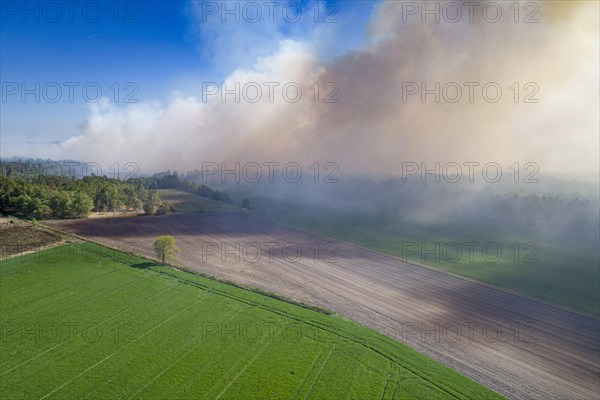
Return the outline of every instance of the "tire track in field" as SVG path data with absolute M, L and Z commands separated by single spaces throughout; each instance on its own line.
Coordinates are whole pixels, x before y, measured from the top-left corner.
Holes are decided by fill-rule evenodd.
M 56 314 L 53 314 L 46 318 L 40 321 L 36 321 L 36 323 L 41 324 L 50 320 L 54 318 L 59 315 L 63 314 L 78 308 L 85 304 L 101 298 L 108 294 L 138 282 L 142 281 L 153 274 L 146 273 L 131 281 L 107 291 L 102 293 L 83 302 L 79 303 L 72 307 L 64 309 Z M 3 341 L 15 335 L 24 331 L 23 329 L 13 333 L 3 336 Z
M 69 338 L 42 352 L 29 359 L 22 362 L 18 365 L 4 372 L 0 373 L 0 377 L 1 377 L 36 359 L 41 356 L 51 351 L 69 341 L 71 341 L 87 332 L 90 328 L 84 330 L 79 334 Z M 130 306 L 122 310 L 97 324 L 99 325 L 104 324 L 117 316 L 122 314 L 141 304 L 147 300 L 158 295 L 167 291 L 175 287 L 177 285 L 173 284 L 162 290 L 153 294 Z
M 174 366 L 185 357 L 193 351 L 199 346 L 203 344 L 207 341 L 209 337 L 216 333 L 216 330 L 209 334 L 204 336 L 198 341 L 196 341 L 191 345 L 187 347 L 184 352 L 166 367 L 162 371 L 156 375 L 145 384 L 128 398 L 128 400 L 133 399 L 136 395 L 142 391 L 147 387 L 153 382 Z M 255 307 L 246 307 L 237 311 L 223 322 L 221 323 L 227 323 L 236 317 L 242 312 Z M 176 356 L 174 355 L 170 358 L 172 359 Z M 177 353 L 181 353 L 181 350 L 177 352 Z
M 65 382 L 48 393 L 40 398 L 39 400 L 43 400 L 47 398 L 76 379 L 85 374 L 91 370 L 112 357 L 118 353 L 132 344 L 135 343 L 141 339 L 167 323 L 178 316 L 186 310 L 192 306 L 196 304 L 206 296 L 206 295 L 197 296 L 197 300 L 183 308 L 148 331 L 141 335 L 133 341 L 132 341 L 121 347 L 112 353 L 88 368 L 76 376 Z

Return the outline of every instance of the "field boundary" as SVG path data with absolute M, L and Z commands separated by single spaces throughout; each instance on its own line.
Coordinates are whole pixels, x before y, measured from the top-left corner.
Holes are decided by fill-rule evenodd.
M 542 299 L 528 295 L 506 288 L 481 281 L 476 280 L 472 278 L 424 264 L 413 261 L 406 261 L 396 256 L 364 247 L 342 240 L 316 232 L 312 232 L 289 225 L 277 222 L 242 211 L 239 211 L 245 214 L 263 221 L 281 226 L 290 229 L 307 234 L 320 236 L 343 244 L 358 249 L 363 250 L 376 255 L 381 256 L 410 265 L 434 271 L 441 273 L 476 284 L 516 296 L 521 297 L 558 309 L 594 319 L 600 322 L 600 315 L 591 314 Z
M 320 326 L 323 340 L 350 343 L 349 339 L 374 350 L 405 366 L 406 377 L 429 380 L 436 379 L 437 367 L 430 366 L 424 371 L 425 359 L 419 363 L 400 347 L 399 342 L 449 367 L 445 375 L 450 377 L 450 369 L 456 370 L 484 385 L 508 396 L 518 392 L 524 397 L 541 393 L 550 398 L 555 393 L 590 393 L 597 393 L 591 375 L 597 367 L 593 355 L 597 350 L 597 323 L 595 319 L 541 304 L 519 295 L 508 294 L 425 268 L 418 268 L 389 256 L 362 249 L 359 245 L 344 245 L 338 242 L 342 252 L 339 265 L 318 267 L 312 260 L 295 267 L 283 262 L 270 269 L 261 264 L 254 268 L 250 264 L 232 268 L 230 262 L 222 265 L 213 259 L 206 265 L 200 264 L 200 245 L 206 241 L 263 240 L 304 243 L 313 240 L 328 241 L 320 236 L 301 233 L 298 229 L 285 227 L 237 212 L 169 218 L 155 224 L 147 219 L 135 218 L 124 220 L 47 222 L 51 227 L 89 237 L 91 241 L 78 244 L 82 248 L 127 262 L 140 269 L 157 271 L 166 279 L 199 286 L 245 302 L 259 305 L 277 313 L 297 318 L 309 333 Z M 444 339 L 432 341 L 432 335 L 419 339 L 418 333 L 406 341 L 406 323 L 430 328 L 439 321 L 446 321 L 451 317 L 460 321 L 500 325 L 510 340 L 496 342 L 486 341 L 485 332 L 466 337 L 463 327 L 463 341 L 455 346 Z M 219 285 L 223 280 L 207 277 L 208 273 L 248 285 L 276 291 L 290 297 L 333 309 L 349 322 L 358 321 L 383 335 L 372 337 L 358 329 L 359 324 L 345 324 L 339 318 L 328 319 L 286 302 L 271 301 L 266 297 L 252 297 L 252 291 L 241 285 Z M 153 238 L 165 233 L 174 235 L 177 243 L 185 252 L 172 263 L 198 268 L 201 273 L 172 265 L 163 268 L 144 260 L 144 256 L 128 257 L 124 253 L 143 253 L 146 259 L 156 257 L 152 248 Z M 523 344 L 523 335 L 513 338 L 512 331 L 505 331 L 511 315 L 519 315 L 519 321 L 534 322 L 542 346 Z M 442 387 L 459 397 L 470 394 L 469 385 L 456 386 L 444 383 Z M 529 350 L 540 373 L 527 367 L 528 361 L 522 359 L 522 350 Z M 571 367 L 583 359 L 589 367 L 580 374 Z M 502 384 L 498 375 L 506 374 L 506 382 L 515 382 L 514 391 Z M 381 396 L 385 382 L 384 375 L 375 397 Z M 403 391 L 417 384 L 408 382 L 398 386 Z M 399 274 L 406 275 L 402 280 L 392 280 Z M 381 319 L 368 309 L 386 316 Z M 392 391 L 395 381 L 390 381 L 388 390 Z M 382 284 L 383 290 L 374 285 L 373 281 Z M 385 361 L 376 354 L 371 353 L 374 358 Z M 440 394 L 440 389 L 426 385 Z M 116 247 L 122 251 L 109 250 L 111 246 Z M 343 333 L 335 329 L 344 326 Z M 549 360 L 548 354 L 558 355 Z M 551 364 L 552 370 L 542 368 Z M 511 357 L 518 361 L 510 364 Z
M 50 249 L 54 247 L 61 246 L 67 244 L 74 243 L 69 241 L 62 239 L 46 246 L 37 247 L 34 249 L 28 250 L 21 252 L 0 257 L 0 265 L 3 261 L 7 261 L 13 258 L 26 255 L 32 254 L 41 251 Z
M 166 262 L 163 266 L 174 270 L 188 273 L 199 276 L 236 287 L 247 291 L 259 294 L 297 306 L 327 315 L 335 315 L 342 316 L 329 309 L 311 304 L 295 300 L 277 293 L 254 287 L 248 286 L 229 280 L 220 278 L 191 268 L 183 265 Z M 126 251 L 121 248 L 116 248 L 110 245 L 84 237 L 44 225 L 45 228 L 58 233 L 69 236 L 81 241 L 105 247 L 123 254 L 134 256 L 147 260 L 158 265 L 162 265 L 158 259 L 142 254 Z M 63 244 L 69 244 L 69 242 L 64 242 Z
M 27 246 L 26 249 L 17 253 L 4 255 L 0 255 L 0 264 L 3 262 L 19 256 L 31 254 L 40 251 L 49 249 L 58 246 L 70 243 L 69 241 L 70 235 L 64 232 L 58 231 L 41 224 L 35 224 L 26 219 L 10 215 L 5 217 L 0 217 L 1 219 L 5 219 L 12 222 L 14 220 L 18 222 L 13 226 L 25 226 L 42 231 L 56 237 L 56 241 L 51 243 L 35 247 L 34 245 Z M 5 225 L 12 226 L 9 223 Z
M 166 276 L 184 284 L 195 286 L 208 292 L 263 309 L 291 320 L 323 330 L 338 337 L 370 350 L 391 362 L 400 365 L 416 377 L 428 382 L 439 390 L 454 398 L 474 398 L 467 393 L 430 381 L 428 375 L 423 373 L 394 353 L 390 353 L 384 348 L 399 344 L 406 350 L 420 355 L 437 364 L 441 368 L 465 376 L 426 355 L 411 348 L 405 344 L 376 331 L 342 315 L 335 313 L 324 308 L 302 304 L 274 293 L 270 295 L 261 293 L 260 289 L 255 290 L 229 281 L 223 280 L 201 273 L 179 268 L 172 264 L 165 264 L 166 271 L 151 271 L 156 274 Z M 366 342 L 364 338 L 349 331 L 344 334 L 313 318 L 299 318 L 283 309 L 269 307 L 268 304 L 260 303 L 204 285 L 202 283 L 172 275 L 169 271 L 178 272 L 205 279 L 221 284 L 225 284 L 246 292 L 259 294 L 290 305 L 300 307 L 324 316 L 329 316 L 337 318 L 341 321 L 350 322 L 358 325 L 381 336 L 377 338 L 372 338 L 372 342 Z M 81 241 L 97 246 L 107 248 L 126 255 L 150 261 L 157 266 L 162 266 L 156 260 L 148 256 L 135 254 L 82 237 L 66 233 L 54 228 L 48 228 L 58 232 L 81 239 Z M 127 265 L 131 265 L 125 260 L 121 260 L 110 257 L 105 254 L 98 254 L 103 257 L 109 258 Z M 472 381 L 480 386 L 480 382 Z

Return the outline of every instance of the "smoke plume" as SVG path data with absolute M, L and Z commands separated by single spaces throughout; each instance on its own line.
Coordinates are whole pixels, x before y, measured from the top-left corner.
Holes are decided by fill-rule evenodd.
M 176 87 L 168 103 L 148 102 L 122 107 L 103 101 L 92 106 L 80 134 L 62 143 L 56 157 L 89 160 L 98 162 L 133 161 L 149 172 L 168 168 L 182 171 L 201 167 L 202 162 L 297 162 L 307 166 L 316 161 L 338 163 L 342 172 L 399 173 L 403 162 L 497 162 L 505 166 L 516 162 L 536 162 L 544 172 L 593 173 L 598 171 L 599 124 L 598 117 L 599 59 L 598 2 L 540 2 L 535 23 L 522 23 L 531 10 L 520 10 L 519 23 L 503 2 L 503 18 L 495 23 L 483 19 L 480 8 L 475 11 L 473 23 L 466 14 L 455 24 L 442 17 L 437 23 L 431 15 L 422 23 L 420 14 L 407 14 L 406 2 L 384 1 L 376 6 L 366 29 L 367 39 L 362 47 L 332 58 L 318 56 L 318 38 L 311 34 L 307 40 L 276 37 L 275 52 L 227 74 L 225 88 L 247 87 L 238 103 L 232 95 L 190 93 Z M 435 94 L 407 94 L 410 89 L 435 89 L 439 81 L 439 103 Z M 240 24 L 236 32 L 227 31 L 227 35 L 239 35 L 251 27 Z M 275 82 L 274 97 L 269 99 L 268 84 Z M 294 103 L 297 85 L 303 89 L 299 100 Z M 463 91 L 459 100 L 454 102 L 457 85 Z M 502 97 L 496 102 L 495 87 L 501 87 Z M 287 83 L 295 83 L 287 89 L 288 100 L 281 91 Z M 257 85 L 263 90 L 259 100 L 255 101 Z M 473 89 L 473 101 L 469 101 L 469 84 Z M 488 97 L 484 98 L 483 87 L 487 84 Z

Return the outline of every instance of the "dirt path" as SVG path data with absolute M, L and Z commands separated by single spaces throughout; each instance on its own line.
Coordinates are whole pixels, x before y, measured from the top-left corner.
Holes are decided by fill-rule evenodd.
M 127 246 L 151 257 L 153 237 L 166 234 L 173 235 L 182 252 L 178 260 L 180 264 L 216 276 L 274 292 L 331 309 L 398 340 L 510 398 L 527 399 L 600 399 L 600 333 L 598 320 L 550 306 L 530 299 L 429 269 L 409 264 L 353 246 L 274 224 L 239 213 L 179 215 L 49 222 L 49 226 L 116 246 Z

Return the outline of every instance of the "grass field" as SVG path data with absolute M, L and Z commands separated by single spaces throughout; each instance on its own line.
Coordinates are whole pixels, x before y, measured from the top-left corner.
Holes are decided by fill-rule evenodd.
M 177 212 L 187 213 L 204 212 L 223 211 L 231 209 L 238 209 L 237 205 L 227 203 L 185 192 L 173 189 L 159 189 L 158 192 L 161 200 L 166 201 L 173 206 Z
M 257 201 L 258 206 L 254 214 L 262 218 L 358 245 L 359 246 L 444 270 L 550 302 L 593 315 L 600 316 L 600 258 L 597 248 L 580 248 L 562 243 L 540 241 L 525 235 L 506 234 L 464 226 L 441 226 L 411 222 L 403 222 L 363 215 L 347 215 L 331 213 L 316 207 L 296 206 L 283 202 Z M 480 243 L 471 251 L 465 242 Z M 457 243 L 463 255 L 458 258 Z M 485 256 L 482 251 L 484 246 L 489 244 Z M 501 250 L 501 256 L 496 259 L 497 249 Z
M 64 245 L 5 261 L 0 264 L 0 314 L 1 320 L 0 399 L 94 398 L 199 399 L 275 399 L 338 398 L 373 399 L 498 398 L 496 394 L 451 370 L 386 337 L 353 322 L 195 275 L 158 266 L 142 259 L 88 243 Z

